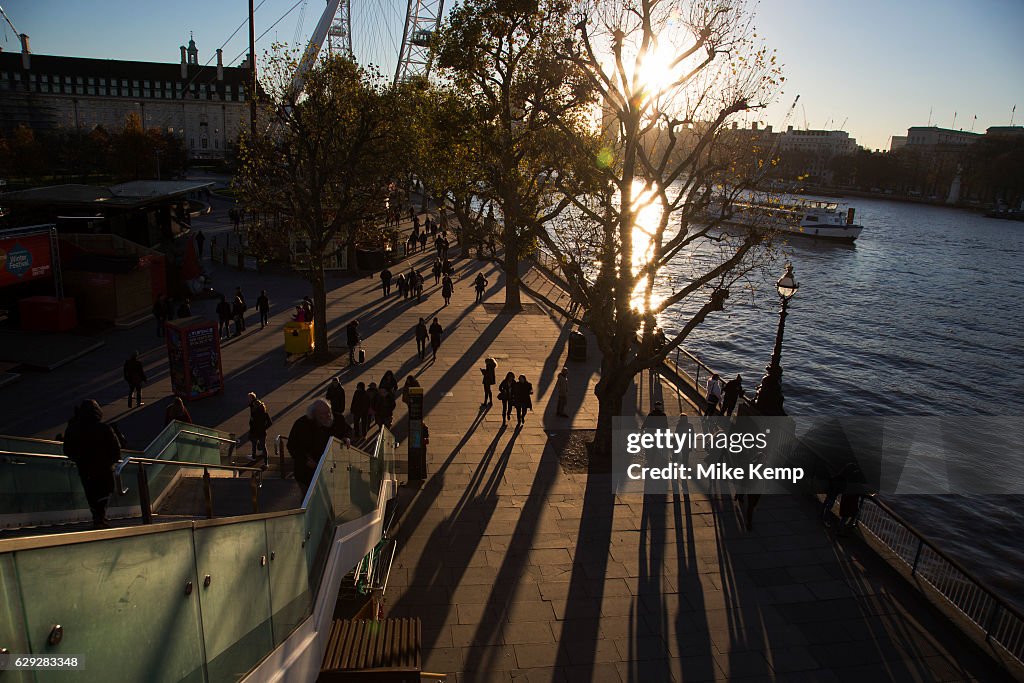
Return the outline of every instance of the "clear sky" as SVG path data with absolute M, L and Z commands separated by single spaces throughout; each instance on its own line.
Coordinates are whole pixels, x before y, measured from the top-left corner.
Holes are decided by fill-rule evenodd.
M 802 96 L 789 124 L 809 128 L 844 128 L 863 146 L 886 149 L 891 135 L 906 134 L 907 126 L 927 124 L 931 108 L 933 125 L 951 127 L 956 112 L 956 128 L 983 132 L 987 126 L 1009 124 L 1012 106 L 1019 105 L 1015 123 L 1024 123 L 1024 0 L 761 0 L 755 23 L 768 45 L 777 49 L 788 83 L 777 105 L 757 116 L 764 123 L 780 126 L 796 94 Z M 225 63 L 237 64 L 247 45 L 247 27 L 228 39 L 247 16 L 248 0 L 107 0 L 83 3 L 74 0 L 0 0 L 19 31 L 30 35 L 33 53 L 177 63 L 179 49 L 193 31 L 204 64 L 224 42 Z M 385 52 L 398 51 L 406 0 L 351 0 L 356 55 L 373 54 L 369 61 L 386 62 L 386 72 L 394 70 L 396 56 L 384 57 Z M 326 5 L 322 0 L 265 0 L 256 13 L 257 35 L 271 28 L 256 48 L 259 55 L 274 41 L 306 41 Z M 17 41 L 4 23 L 0 44 L 6 51 L 18 50 Z M 269 26 L 288 13 L 275 28 Z

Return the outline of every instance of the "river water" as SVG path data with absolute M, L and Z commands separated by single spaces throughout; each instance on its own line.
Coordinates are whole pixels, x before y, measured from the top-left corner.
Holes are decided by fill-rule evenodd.
M 1020 419 L 1024 405 L 1024 223 L 992 219 L 962 210 L 870 199 L 850 200 L 865 230 L 853 246 L 828 245 L 793 237 L 787 248 L 800 289 L 789 305 L 782 358 L 786 411 L 793 415 L 1006 415 Z M 1020 496 L 889 496 L 886 500 L 1002 595 L 1018 599 L 1019 579 L 1024 573 L 1024 495 Z M 741 373 L 748 394 L 755 388 L 771 355 L 778 321 L 778 298 L 769 282 L 753 295 L 731 297 L 727 309 L 708 318 L 690 337 L 685 347 L 726 377 Z M 670 314 L 660 322 L 670 333 L 679 323 Z

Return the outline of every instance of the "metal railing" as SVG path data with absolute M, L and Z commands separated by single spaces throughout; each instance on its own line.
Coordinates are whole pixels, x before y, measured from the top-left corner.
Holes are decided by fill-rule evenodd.
M 1019 663 L 1024 663 L 1024 614 L 1001 598 L 883 502 L 873 495 L 862 499 L 862 506 L 858 521 L 862 528 L 910 568 L 911 576 L 922 580 L 934 589 L 984 635 L 986 642 L 997 644 Z
M 164 460 L 149 458 L 128 457 L 119 462 L 114 469 L 116 488 L 120 495 L 125 495 L 130 491 L 122 484 L 122 470 L 130 464 L 137 464 L 137 482 L 141 511 L 144 524 L 151 524 L 153 512 L 148 480 L 145 468 L 152 465 L 175 466 L 180 468 L 203 469 L 203 478 L 206 518 L 213 519 L 213 498 L 211 480 L 209 469 L 234 471 L 236 476 L 243 471 L 252 473 L 250 480 L 251 500 L 254 514 L 259 512 L 258 493 L 262 485 L 262 469 L 258 468 L 230 465 L 216 465 L 184 461 Z

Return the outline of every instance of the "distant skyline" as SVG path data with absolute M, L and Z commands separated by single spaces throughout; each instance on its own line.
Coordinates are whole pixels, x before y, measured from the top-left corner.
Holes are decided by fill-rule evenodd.
M 783 93 L 772 107 L 747 118 L 780 129 L 797 93 L 801 98 L 788 123 L 796 127 L 843 129 L 869 149 L 887 149 L 891 135 L 905 135 L 909 126 L 927 125 L 930 109 L 932 125 L 982 132 L 989 126 L 1009 125 L 1013 106 L 1021 105 L 1015 123 L 1024 123 L 1024 49 L 1019 48 L 1024 22 L 1024 3 L 1019 0 L 978 0 L 969 4 L 947 0 L 859 0 L 855 3 L 837 0 L 763 0 L 757 7 L 758 36 L 776 50 L 787 80 Z M 227 39 L 247 17 L 248 0 L 180 0 L 170 3 L 106 0 L 101 3 L 78 3 L 65 0 L 9 0 L 1 3 L 19 31 L 30 35 L 32 52 L 39 54 L 175 63 L 193 31 L 202 63 L 213 63 L 216 48 L 224 44 L 224 64 L 238 65 L 247 49 L 247 25 Z M 397 57 L 384 45 L 400 40 L 406 4 L 404 0 L 353 1 L 352 12 L 355 50 L 362 61 L 380 62 L 386 75 L 392 73 Z M 257 36 L 285 14 L 285 18 L 256 44 L 259 56 L 275 41 L 305 43 L 322 13 L 325 0 L 264 0 L 256 13 Z M 4 21 L 0 36 L 0 46 L 7 51 L 19 51 L 18 41 Z

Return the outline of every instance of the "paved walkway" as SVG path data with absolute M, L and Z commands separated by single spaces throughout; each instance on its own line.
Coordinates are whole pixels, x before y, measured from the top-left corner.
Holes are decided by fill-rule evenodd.
M 369 362 L 349 369 L 345 357 L 321 367 L 306 361 L 286 364 L 281 327 L 308 287 L 299 279 L 214 268 L 215 284 L 227 293 L 239 284 L 251 302 L 264 287 L 274 303 L 270 328 L 261 331 L 250 314 L 248 332 L 224 346 L 225 394 L 188 405 L 196 422 L 243 434 L 247 423 L 246 392 L 255 391 L 267 402 L 275 422 L 270 433 L 286 433 L 310 399 L 322 395 L 329 378 L 340 373 L 350 397 L 356 381 L 378 381 L 385 370 L 394 369 L 400 383 L 412 372 L 426 390 L 426 421 L 430 428 L 429 480 L 403 489 L 397 531 L 400 546 L 387 595 L 388 616 L 419 616 L 424 622 L 425 670 L 454 674 L 448 680 L 630 681 L 771 680 L 1003 680 L 1000 672 L 858 540 L 836 541 L 821 525 L 809 500 L 774 496 L 761 501 L 753 533 L 744 532 L 729 497 L 677 496 L 614 497 L 609 475 L 565 473 L 557 452 L 570 430 L 592 430 L 596 421 L 597 354 L 592 342 L 589 363 L 565 363 L 569 326 L 536 305 L 526 314 L 507 316 L 474 302 L 470 282 L 479 268 L 491 279 L 487 301 L 502 301 L 501 280 L 493 265 L 460 258 L 453 305 L 445 308 L 431 277 L 423 303 L 380 298 L 378 279 L 332 279 L 328 296 L 331 343 L 342 346 L 347 320 L 359 316 Z M 130 439 L 142 444 L 160 429 L 169 394 L 165 352 L 150 325 L 105 335 L 102 349 L 52 372 L 35 374 L 1 390 L 0 433 L 48 436 L 62 430 L 71 405 L 85 397 L 98 398 L 110 417 L 120 418 Z M 498 373 L 525 374 L 535 386 L 535 410 L 522 430 L 502 429 L 499 410 L 481 411 L 480 368 L 488 355 L 497 359 Z M 127 411 L 120 365 L 134 347 L 141 350 L 150 378 L 144 408 Z M 446 335 L 436 362 L 417 359 L 412 331 L 417 318 L 437 315 Z M 570 419 L 554 417 L 554 379 L 563 365 L 570 367 Z M 644 377 L 631 393 L 626 409 L 646 413 L 650 403 L 650 384 Z M 403 439 L 406 417 L 400 403 L 395 431 Z M 212 313 L 213 302 L 198 302 L 198 312 Z M 210 227 L 227 226 L 215 215 Z

